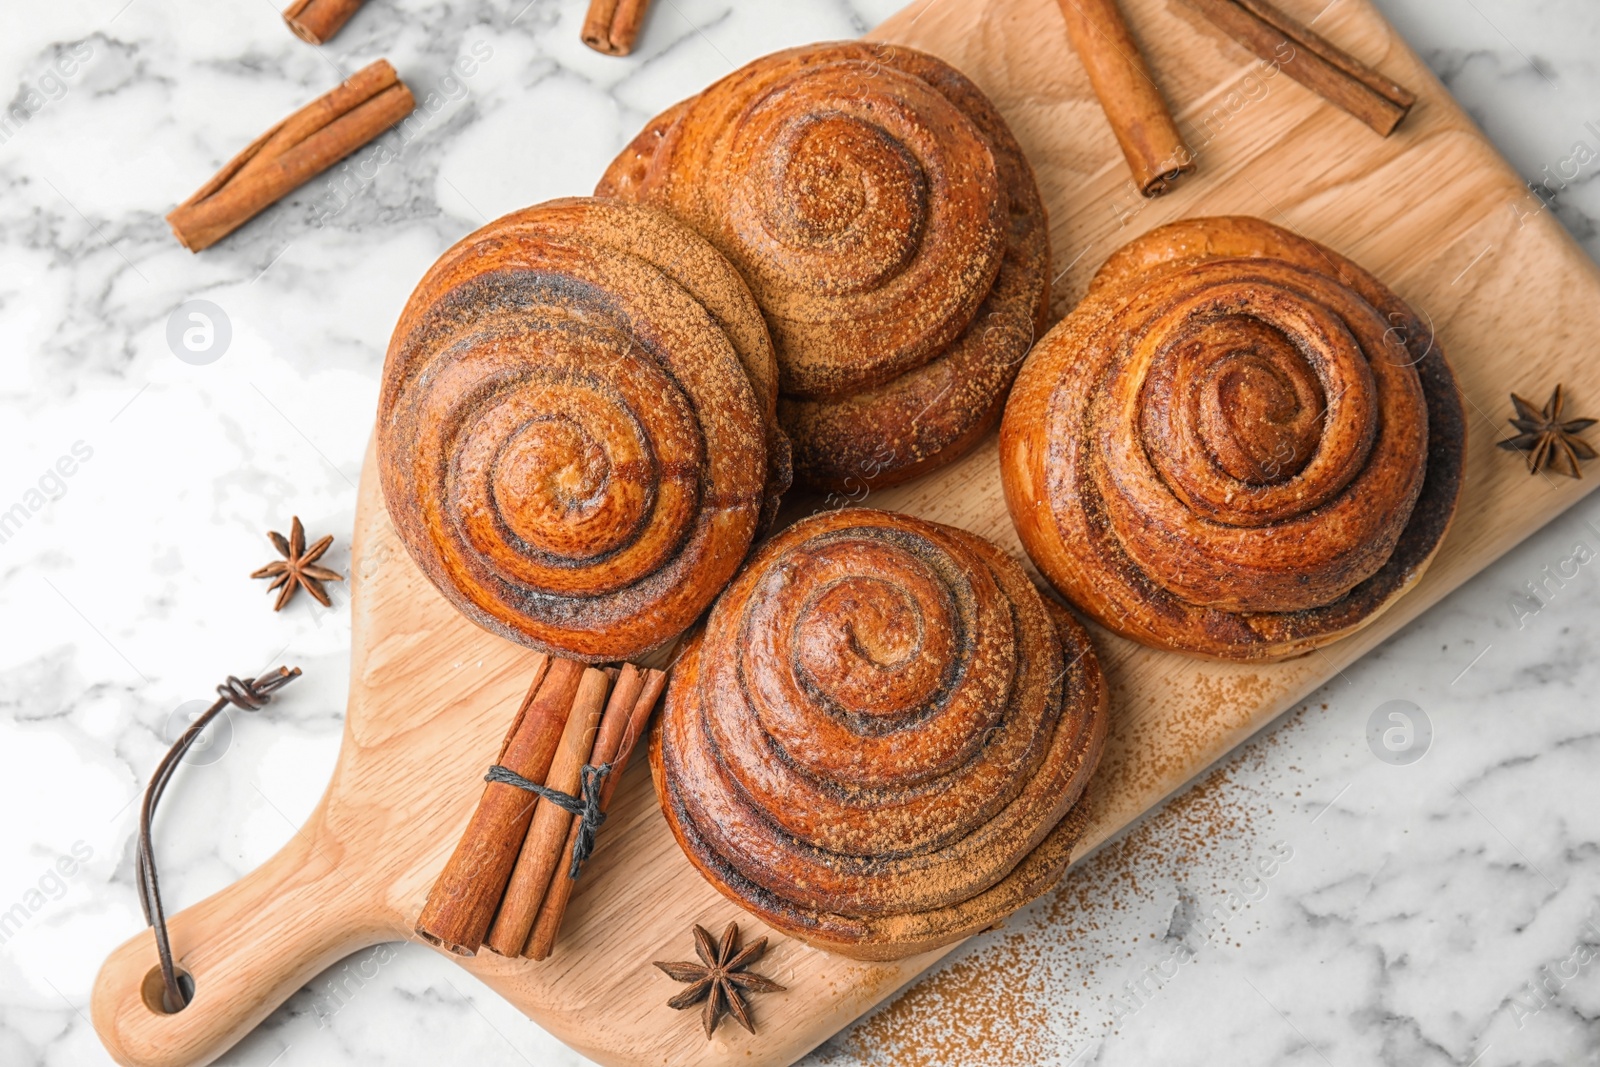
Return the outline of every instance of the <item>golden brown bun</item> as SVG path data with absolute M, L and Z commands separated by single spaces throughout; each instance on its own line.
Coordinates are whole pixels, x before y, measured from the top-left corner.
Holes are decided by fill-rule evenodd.
M 762 318 L 739 274 L 705 241 L 662 212 L 621 202 L 574 198 L 549 202 L 505 216 L 458 242 L 429 270 L 407 304 L 388 350 L 376 430 L 384 497 L 399 534 L 421 569 L 459 609 L 486 628 L 532 647 L 592 661 L 631 658 L 675 636 L 692 623 L 731 578 L 789 480 L 787 444 L 775 423 L 776 367 Z
M 1008 507 L 1029 555 L 1058 590 L 1106 627 L 1147 644 L 1225 659 L 1272 660 L 1307 652 L 1365 625 L 1416 581 L 1437 549 L 1457 505 L 1466 428 L 1455 380 L 1428 326 L 1374 277 L 1333 251 L 1256 218 L 1191 219 L 1160 227 L 1114 253 L 1097 274 L 1084 301 L 1034 348 L 1008 400 L 1001 432 L 1001 462 Z
M 815 486 L 840 490 L 892 484 L 953 461 L 997 420 L 1006 390 L 1048 313 L 1050 270 L 1045 213 L 1031 169 L 1001 116 L 971 81 L 938 59 L 902 46 L 844 42 L 796 48 L 758 59 L 654 119 L 610 166 L 596 193 L 659 205 L 707 236 L 745 274 L 772 332 L 780 367 L 780 422 L 794 442 L 795 474 Z
M 1062 609 L 1049 605 L 1016 562 L 981 537 L 898 513 L 846 508 L 805 519 L 762 545 L 715 606 L 673 673 L 651 760 L 662 809 L 689 858 L 718 889 L 769 924 L 819 946 L 862 958 L 898 958 L 969 936 L 1023 905 L 1059 877 L 1084 824 L 1069 815 L 1099 759 L 1106 732 L 1106 687 L 1085 631 Z

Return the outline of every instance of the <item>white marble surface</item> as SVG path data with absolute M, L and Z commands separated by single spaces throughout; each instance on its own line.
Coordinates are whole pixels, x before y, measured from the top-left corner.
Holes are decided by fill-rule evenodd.
M 103 955 L 141 926 L 132 880 L 133 800 L 173 734 L 174 714 L 226 675 L 293 661 L 307 674 L 265 718 L 239 718 L 212 765 L 184 774 L 159 838 L 167 900 L 179 908 L 236 879 L 282 845 L 319 797 L 338 747 L 349 639 L 347 597 L 328 612 L 302 598 L 276 617 L 244 574 L 272 554 L 260 533 L 297 515 L 340 538 L 329 561 L 342 569 L 382 353 L 400 303 L 428 264 L 454 239 L 499 213 L 552 195 L 583 192 L 643 118 L 736 65 L 782 45 L 859 33 L 898 6 L 895 0 L 660 0 L 634 59 L 600 58 L 576 40 L 583 0 L 373 0 L 328 49 L 311 49 L 284 31 L 273 0 L 6 0 L 0 11 L 0 99 L 31 116 L 0 131 L 0 514 L 21 503 L 26 515 L 0 549 L 0 1064 L 109 1063 L 86 1018 L 89 987 Z M 1587 545 L 1600 552 L 1600 503 L 1588 503 L 1549 526 L 1343 676 L 1212 777 L 1084 866 L 1058 895 L 967 947 L 897 1004 L 825 1045 L 807 1063 L 1113 1064 L 1184 1063 L 1530 1065 L 1600 1063 L 1600 811 L 1600 730 L 1590 709 L 1600 682 L 1594 568 L 1572 562 L 1538 614 L 1518 616 L 1512 596 Z M 573 1064 L 581 1061 L 447 961 L 411 945 L 374 949 L 318 978 L 221 1061 L 230 1064 Z M 1557 173 L 1579 140 L 1600 148 L 1600 9 L 1590 0 L 1383 0 L 1379 3 L 1528 179 Z M 434 106 L 416 139 L 341 205 L 321 178 L 212 251 L 193 257 L 171 240 L 161 216 L 235 150 L 287 111 L 381 54 Z M 1426 759 L 1400 768 L 1376 760 L 1364 740 L 1369 714 L 1395 698 L 1425 708 L 1435 731 Z M 177 360 L 165 341 L 168 315 L 191 297 L 214 301 L 231 321 L 232 342 L 220 360 L 202 367 Z M 1600 189 L 1591 153 L 1553 197 L 1555 211 L 1592 254 L 1600 254 Z M 453 62 L 479 57 L 471 77 L 448 77 Z

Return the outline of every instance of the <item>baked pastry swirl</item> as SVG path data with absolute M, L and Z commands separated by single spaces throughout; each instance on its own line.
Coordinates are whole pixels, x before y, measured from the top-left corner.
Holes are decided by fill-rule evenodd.
M 1418 579 L 1443 538 L 1459 497 L 1466 430 L 1456 382 L 1428 326 L 1377 279 L 1337 253 L 1258 219 L 1235 217 L 1186 220 L 1158 228 L 1117 251 L 1098 272 L 1084 301 L 1034 348 L 1009 399 L 1001 433 L 1002 476 L 1010 512 L 1030 556 L 1058 590 L 1110 629 L 1155 646 L 1228 659 L 1271 660 L 1306 652 L 1366 624 Z
M 643 206 L 567 198 L 506 215 L 455 244 L 425 275 L 402 314 L 387 355 L 376 428 L 386 506 L 408 551 L 435 585 L 468 616 L 497 633 L 542 650 L 595 661 L 633 657 L 675 636 L 698 617 L 732 576 L 788 481 L 786 442 L 775 424 L 776 368 L 763 321 L 740 275 L 710 245 L 672 218 Z
M 658 796 L 669 823 L 691 861 L 719 890 L 772 925 L 819 946 L 862 958 L 895 958 L 953 941 L 991 925 L 1055 882 L 1083 828 L 1082 816 L 1069 816 L 1099 758 L 1106 731 L 1106 687 L 1085 631 L 1062 609 L 1048 604 L 1014 560 L 975 534 L 896 513 L 847 508 L 805 519 L 762 545 L 712 609 L 705 627 L 675 668 L 651 754 Z
M 770 326 L 779 361 L 781 422 L 795 444 L 795 474 L 816 486 L 839 489 L 891 484 L 952 461 L 994 425 L 1017 367 L 1046 322 L 1050 277 L 1045 212 L 1031 169 L 1002 117 L 976 86 L 937 58 L 900 46 L 843 41 L 791 49 L 754 61 L 653 120 L 608 169 L 596 194 L 657 204 L 704 234 L 744 273 Z

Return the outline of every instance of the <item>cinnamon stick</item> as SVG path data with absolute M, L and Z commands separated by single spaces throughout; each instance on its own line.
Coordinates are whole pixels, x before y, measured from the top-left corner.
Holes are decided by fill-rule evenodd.
M 343 84 L 282 120 L 231 160 L 218 174 L 166 217 L 175 236 L 189 250 L 198 251 L 212 245 L 283 196 L 392 127 L 413 110 L 414 98 L 387 60 L 379 60 L 360 70 Z
M 1408 114 L 1416 99 L 1410 91 L 1354 58 L 1265 0 L 1186 0 L 1226 34 L 1264 60 L 1274 62 L 1293 79 L 1370 126 L 1382 136 L 1388 136 Z
M 509 784 L 488 782 L 465 833 L 432 888 L 415 929 L 426 940 L 459 955 L 473 956 L 482 943 L 507 883 L 534 814 L 535 796 Z M 539 672 L 502 746 L 497 762 L 532 781 L 543 782 L 548 774 L 586 668 L 582 664 L 562 659 L 548 659 L 548 668 Z
M 283 17 L 291 30 L 300 38 L 314 45 L 324 44 L 338 32 L 365 0 L 294 0 L 283 13 Z
M 642 25 L 650 0 L 591 0 L 581 31 L 581 37 L 584 43 L 595 50 L 608 55 L 623 56 L 631 53 Z
M 608 731 L 613 723 L 613 709 L 609 705 L 590 761 L 596 765 L 611 763 L 612 769 L 601 785 L 600 800 L 601 811 L 606 810 L 626 768 L 632 750 L 646 731 L 651 715 L 665 685 L 666 673 L 658 670 L 648 670 L 640 674 L 629 664 L 623 671 L 635 670 L 634 696 L 626 716 L 618 715 L 616 721 L 626 721 L 614 743 Z M 534 960 L 544 960 L 551 954 L 576 882 L 569 875 L 571 858 L 577 842 L 579 828 L 575 821 L 569 831 L 556 872 L 540 908 L 523 954 Z M 618 690 L 625 684 L 619 679 Z
M 1131 169 L 1135 183 L 1145 197 L 1158 196 L 1195 167 L 1192 153 L 1184 142 L 1124 18 L 1114 0 L 1059 0 L 1070 42 L 1084 64 L 1089 80 Z
M 520 954 L 560 856 L 560 848 L 574 816 L 547 800 L 539 799 L 519 853 L 485 943 L 489 949 L 506 957 Z M 568 794 L 577 794 L 582 768 L 591 750 L 606 701 L 609 679 L 603 670 L 591 668 L 584 671 L 553 761 L 542 784 Z

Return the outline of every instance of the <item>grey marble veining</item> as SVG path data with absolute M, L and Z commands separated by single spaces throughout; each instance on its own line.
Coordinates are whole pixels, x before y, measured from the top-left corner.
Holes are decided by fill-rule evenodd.
M 301 514 L 312 531 L 340 535 L 329 562 L 342 570 L 383 350 L 397 310 L 420 274 L 449 243 L 493 216 L 545 197 L 581 192 L 647 116 L 738 64 L 786 44 L 858 34 L 891 12 L 897 0 L 659 0 L 635 58 L 601 58 L 577 41 L 582 0 L 372 0 L 329 48 L 313 49 L 285 32 L 274 0 L 83 0 L 6 6 L 0 13 L 0 502 L 0 592 L 0 1030 L 0 1064 L 107 1064 L 86 1017 L 90 986 L 103 955 L 140 927 L 131 854 L 137 794 L 193 701 L 227 675 L 294 661 L 307 675 L 264 716 L 235 715 L 162 820 L 160 842 L 166 899 L 177 908 L 232 882 L 275 851 L 316 804 L 337 752 L 349 649 L 348 594 L 326 612 L 304 598 L 276 617 L 243 574 L 272 555 L 260 532 Z M 1335 681 L 1199 785 L 1090 861 L 1057 894 L 967 946 L 904 998 L 815 1051 L 809 1067 L 885 1063 L 1530 1065 L 1600 1063 L 1600 814 L 1596 570 L 1600 504 L 1587 503 L 1550 525 Z M 1600 10 L 1589 0 L 1377 0 L 1383 9 L 1590 253 L 1600 256 Z M 412 945 L 371 948 L 318 977 L 220 1062 L 230 1064 L 578 1064 L 580 1060 L 451 963 Z M 374 57 L 390 57 L 424 106 L 382 166 L 354 157 L 200 257 L 174 243 L 161 216 L 263 128 Z M 1426 758 L 1402 767 L 1377 759 L 1366 740 L 1372 713 L 1396 699 L 1423 708 L 1433 728 Z M 173 309 L 195 298 L 221 307 L 232 330 L 227 352 L 206 366 L 176 359 L 166 337 Z M 993 1027 L 969 1007 L 993 996 Z

